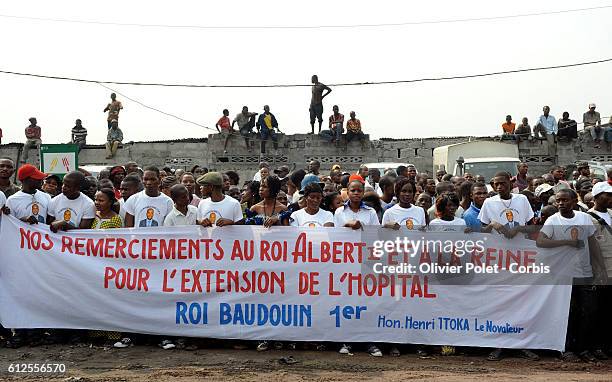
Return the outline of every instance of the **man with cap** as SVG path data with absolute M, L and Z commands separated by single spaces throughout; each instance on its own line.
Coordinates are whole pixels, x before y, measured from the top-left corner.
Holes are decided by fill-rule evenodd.
M 217 172 L 209 172 L 197 179 L 197 183 L 203 187 L 202 194 L 210 194 L 209 198 L 201 200 L 198 206 L 197 219 L 197 223 L 203 227 L 224 226 L 238 224 L 242 224 L 244 219 L 240 203 L 234 198 L 224 195 L 223 190 L 223 178 L 221 173 Z
M 600 113 L 595 111 L 596 106 L 593 102 L 589 106 L 589 110 L 583 114 L 583 121 L 585 130 L 589 130 L 594 143 L 595 148 L 600 148 L 600 142 L 603 140 L 604 132 L 603 128 L 601 126 L 601 120 Z
M 123 134 L 121 130 L 118 126 L 118 122 L 115 118 L 115 120 L 111 121 L 111 124 L 107 134 L 106 150 L 107 156 L 106 154 L 106 159 L 110 159 L 114 157 L 118 149 L 119 144 L 121 144 L 123 139 Z
M 45 223 L 48 207 L 51 201 L 51 196 L 45 192 L 39 191 L 43 181 L 47 176 L 31 164 L 25 164 L 19 168 L 17 175 L 18 179 L 22 184 L 22 189 L 9 197 L 6 203 L 11 215 L 25 222 L 32 224 Z
M 538 186 L 537 186 L 534 193 L 537 198 L 539 198 L 542 203 L 542 207 L 548 205 L 548 201 L 551 196 L 554 195 L 555 190 L 553 186 L 548 183 L 544 183 Z
M 13 160 L 6 158 L 0 158 L 0 191 L 4 193 L 7 198 L 21 189 L 11 181 L 11 177 L 12 177 L 14 173 L 15 167 Z
M 40 149 L 41 141 L 41 128 L 37 124 L 36 118 L 32 117 L 29 119 L 30 125 L 25 128 L 26 141 L 24 145 L 23 150 L 22 162 L 24 163 L 28 161 L 29 155 L 29 150 L 32 148 Z
M 281 181 L 281 182 L 285 180 L 289 173 L 289 167 L 285 165 L 281 165 L 280 167 L 274 170 L 274 173 L 278 176 Z
M 594 207 L 587 212 L 592 218 L 593 223 L 596 229 L 595 237 L 601 250 L 608 280 L 612 279 L 612 213 L 610 212 L 612 207 L 612 185 L 607 182 L 598 182 L 593 186 L 592 193 L 594 200 Z M 599 301 L 599 306 L 602 310 L 596 318 L 596 328 L 597 332 L 601 333 L 600 340 L 592 354 L 597 358 L 603 360 L 608 358 L 602 348 L 612 341 L 612 332 L 607 321 L 609 317 L 610 311 L 609 303 L 612 296 L 612 290 L 609 285 L 598 285 L 596 293 Z

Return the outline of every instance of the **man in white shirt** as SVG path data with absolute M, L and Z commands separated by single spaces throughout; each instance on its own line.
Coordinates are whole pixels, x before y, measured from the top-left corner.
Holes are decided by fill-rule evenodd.
M 16 175 L 18 179 L 22 184 L 22 189 L 9 197 L 6 201 L 6 207 L 10 210 L 10 214 L 23 221 L 32 224 L 45 223 L 48 209 L 51 199 L 50 195 L 39 190 L 46 175 L 30 164 L 26 164 L 20 167 Z
M 518 232 L 526 232 L 530 229 L 524 228 L 534 218 L 534 213 L 527 197 L 521 194 L 511 194 L 512 185 L 509 173 L 501 172 L 495 175 L 493 182 L 493 186 L 498 195 L 485 199 L 480 211 L 478 218 L 484 225 L 483 232 L 489 232 L 493 229 L 509 238 L 515 237 Z
M 170 194 L 174 204 L 174 208 L 166 217 L 164 221 L 164 226 L 176 226 L 195 225 L 197 222 L 197 207 L 190 205 L 189 196 L 189 192 L 185 186 L 181 184 L 177 184 L 170 188 Z
M 197 214 L 197 223 L 204 227 L 233 225 L 234 224 L 243 224 L 244 220 L 240 203 L 235 199 L 223 194 L 223 178 L 221 174 L 217 172 L 210 172 L 198 178 L 197 183 L 210 192 L 210 197 L 200 201 Z
M 125 227 L 135 227 L 138 221 L 137 227 L 151 227 L 162 226 L 165 218 L 171 212 L 174 207 L 172 200 L 167 196 L 161 193 L 159 189 L 160 182 L 159 169 L 152 166 L 145 168 L 143 176 L 144 190 L 132 196 L 125 202 L 124 207 L 126 212 L 125 219 Z
M 503 172 L 498 172 L 493 179 L 493 186 L 498 195 L 486 199 L 482 205 L 478 218 L 484 225 L 483 232 L 489 232 L 493 229 L 509 238 L 513 237 L 520 232 L 529 232 L 525 225 L 533 219 L 534 213 L 526 196 L 519 194 L 511 194 L 512 186 L 510 174 Z M 521 357 L 534 361 L 540 360 L 538 356 L 530 350 L 522 349 L 520 352 Z M 487 359 L 491 361 L 498 361 L 502 359 L 503 355 L 503 349 L 499 348 L 489 354 Z
M 580 358 L 588 362 L 594 362 L 598 360 L 592 352 L 597 349 L 598 336 L 602 336 L 595 328 L 595 321 L 599 313 L 598 310 L 597 285 L 607 281 L 600 249 L 595 236 L 596 231 L 590 216 L 586 213 L 574 210 L 578 201 L 577 194 L 572 189 L 562 189 L 555 196 L 556 202 L 559 212 L 548 218 L 542 228 L 536 243 L 539 247 L 552 248 L 567 246 L 582 249 L 578 254 L 574 276 L 567 337 L 567 345 L 566 352 L 562 354 L 562 358 L 569 360 L 576 357 L 570 352 L 574 351 L 579 352 Z
M 57 232 L 60 230 L 66 231 L 74 229 L 90 229 L 93 221 L 96 215 L 95 203 L 80 191 L 85 187 L 86 183 L 85 176 L 80 172 L 74 171 L 65 175 L 63 180 L 62 193 L 53 198 L 50 203 L 47 213 L 47 224 L 49 224 L 52 232 Z

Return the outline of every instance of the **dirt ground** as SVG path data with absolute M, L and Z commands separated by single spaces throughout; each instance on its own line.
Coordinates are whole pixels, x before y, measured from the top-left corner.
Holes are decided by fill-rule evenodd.
M 541 361 L 535 362 L 514 358 L 507 358 L 498 362 L 486 361 L 486 353 L 475 355 L 435 356 L 431 359 L 420 359 L 413 354 L 391 357 L 374 358 L 364 353 L 341 355 L 335 352 L 273 350 L 265 352 L 216 348 L 192 351 L 176 350 L 164 350 L 151 346 L 137 346 L 126 349 L 116 349 L 100 347 L 53 345 L 32 348 L 0 349 L 0 380 L 46 381 L 50 380 L 82 382 L 97 381 L 182 381 L 186 382 L 200 380 L 225 381 L 353 381 L 357 380 L 388 381 L 539 381 L 612 381 L 612 361 L 591 364 L 583 363 L 569 364 L 561 362 L 551 354 L 544 356 Z M 9 373 L 9 366 L 29 363 L 65 363 L 66 373 Z M 299 362 L 292 365 L 282 365 L 278 358 L 291 355 Z

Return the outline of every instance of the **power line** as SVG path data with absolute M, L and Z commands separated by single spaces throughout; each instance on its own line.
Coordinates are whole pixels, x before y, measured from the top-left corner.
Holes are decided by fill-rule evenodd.
M 110 22 L 94 20 L 83 20 L 56 18 L 49 18 L 1 14 L 0 17 L 21 20 L 29 20 L 34 21 L 100 25 L 111 26 L 185 29 L 226 30 L 237 29 L 241 30 L 252 29 L 337 29 L 362 28 L 397 27 L 407 26 L 436 24 L 487 21 L 540 16 L 592 11 L 612 8 L 612 5 L 603 5 L 605 6 L 559 10 L 496 16 L 470 18 L 429 20 L 393 23 L 361 24 L 339 25 L 260 25 L 230 26 L 183 25 L 161 24 L 129 23 Z
M 167 87 L 202 88 L 279 88 L 302 87 L 309 87 L 313 84 L 273 84 L 261 85 L 256 84 L 242 85 L 223 85 L 201 84 L 184 84 L 162 83 L 129 82 L 111 81 L 106 81 L 68 77 L 56 76 L 0 70 L 0 73 L 19 76 L 71 81 L 89 83 L 115 85 L 150 86 Z M 337 83 L 328 85 L 337 87 L 344 86 L 387 85 L 449 80 L 463 79 L 484 77 L 518 73 L 558 69 L 576 67 L 611 62 L 612 58 L 606 58 L 604 59 L 568 64 L 549 66 L 518 69 L 467 75 L 463 75 L 436 77 L 422 78 L 406 80 L 360 82 Z
M 206 126 L 190 120 L 185 119 L 174 114 L 170 113 L 164 111 L 148 105 L 142 102 L 128 96 L 120 92 L 101 83 L 97 84 L 101 86 L 114 93 L 118 94 L 124 98 L 129 100 L 141 106 L 173 118 L 174 118 L 183 122 L 195 125 L 209 130 L 215 131 L 217 130 Z

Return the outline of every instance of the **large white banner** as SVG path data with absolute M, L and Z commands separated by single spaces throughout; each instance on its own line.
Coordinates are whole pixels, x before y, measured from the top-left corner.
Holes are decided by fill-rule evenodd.
M 374 228 L 357 231 L 341 228 L 300 229 L 289 227 L 266 228 L 247 226 L 203 228 L 197 226 L 75 231 L 52 234 L 47 225 L 28 225 L 5 215 L 0 230 L 0 318 L 3 326 L 11 328 L 75 328 L 200 337 L 305 341 L 380 342 L 563 350 L 565 341 L 571 286 L 550 284 L 569 281 L 565 276 L 551 277 L 563 256 L 569 249 L 543 250 L 535 247 L 535 242 L 524 238 L 508 240 L 496 235 L 411 232 Z M 452 248 L 429 248 L 427 241 L 457 240 Z M 400 245 L 400 240 L 411 240 L 408 245 L 392 247 L 391 240 Z M 464 246 L 468 238 L 475 247 Z M 455 274 L 440 270 L 459 269 Z

